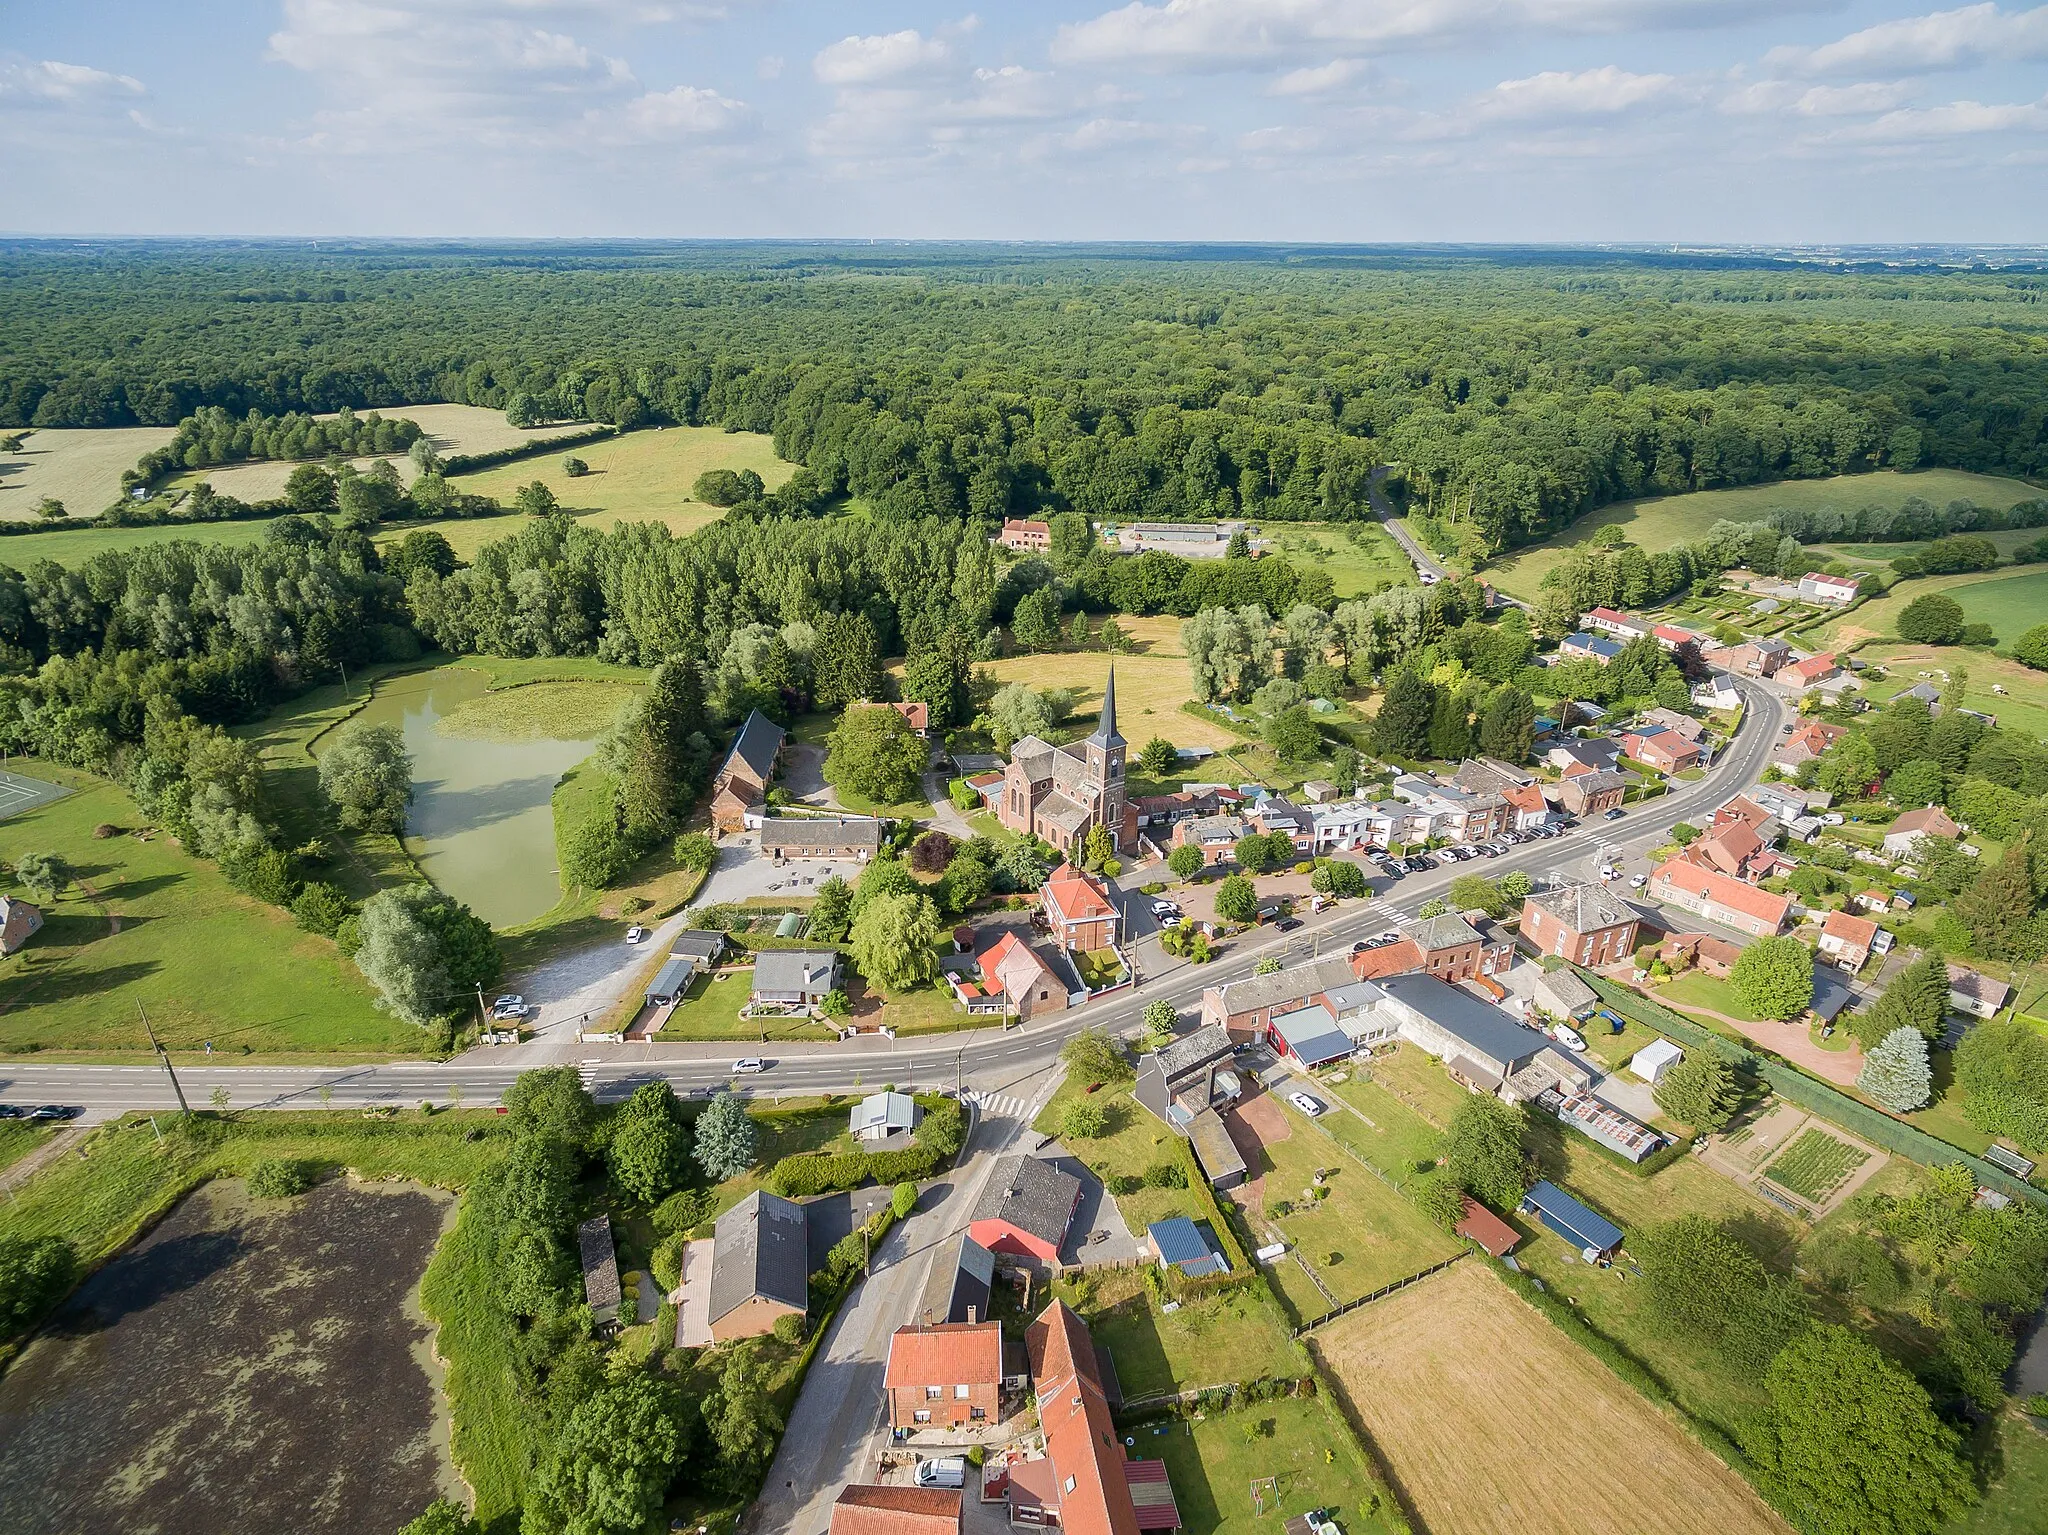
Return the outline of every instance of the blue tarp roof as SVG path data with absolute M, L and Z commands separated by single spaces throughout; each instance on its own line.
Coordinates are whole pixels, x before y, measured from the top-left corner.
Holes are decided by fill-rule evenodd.
M 1625 1237 L 1622 1230 L 1548 1181 L 1538 1181 L 1524 1197 L 1522 1208 L 1538 1215 L 1553 1230 L 1575 1241 L 1583 1248 L 1590 1248 L 1605 1252 L 1619 1246 Z

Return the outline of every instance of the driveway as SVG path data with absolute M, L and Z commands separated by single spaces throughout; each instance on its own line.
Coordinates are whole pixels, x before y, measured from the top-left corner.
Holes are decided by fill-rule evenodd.
M 758 833 L 738 833 L 721 843 L 718 861 L 692 904 L 703 906 L 735 903 L 753 898 L 781 895 L 802 899 L 815 895 L 818 886 L 834 874 L 850 883 L 858 879 L 862 866 L 858 860 L 798 860 L 779 865 L 759 852 Z
M 1041 1153 L 1042 1158 L 1078 1179 L 1082 1187 L 1081 1196 L 1060 1251 L 1061 1262 L 1070 1265 L 1092 1265 L 1127 1262 L 1144 1256 L 1141 1242 L 1126 1222 L 1114 1198 L 1087 1166 L 1056 1142 Z M 1104 1233 L 1100 1241 L 1090 1240 L 1097 1231 Z

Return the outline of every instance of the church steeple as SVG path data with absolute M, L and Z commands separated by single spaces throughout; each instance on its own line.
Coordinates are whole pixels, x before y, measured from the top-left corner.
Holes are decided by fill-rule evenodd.
M 1108 675 L 1103 702 L 1096 730 L 1087 738 L 1087 743 L 1106 749 L 1123 746 L 1127 744 L 1117 731 L 1115 712 L 1115 689 L 1114 666 L 1112 661 Z

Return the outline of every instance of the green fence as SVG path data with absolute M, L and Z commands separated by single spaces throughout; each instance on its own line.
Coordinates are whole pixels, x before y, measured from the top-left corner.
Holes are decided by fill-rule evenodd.
M 1842 1093 L 1779 1059 L 1761 1054 L 1713 1032 L 1604 977 L 1573 967 L 1616 1013 L 1681 1042 L 1713 1051 L 1760 1078 L 1783 1097 L 1890 1151 L 1929 1167 L 1959 1162 L 1967 1166 L 1980 1184 L 2048 1209 L 2048 1193 L 1977 1157 Z

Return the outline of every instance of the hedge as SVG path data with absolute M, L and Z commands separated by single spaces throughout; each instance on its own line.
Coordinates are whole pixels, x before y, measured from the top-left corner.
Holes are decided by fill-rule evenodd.
M 443 461 L 443 476 L 454 476 L 619 435 L 619 428 L 601 424 L 544 439 L 525 441 L 505 448 L 469 454 L 452 455 Z
M 1982 1186 L 1990 1187 L 2048 1210 L 2048 1193 L 1971 1154 L 1842 1093 L 1782 1061 L 1759 1054 L 1676 1015 L 1670 1009 L 1576 966 L 1572 967 L 1600 997 L 1622 1015 L 1666 1035 L 1715 1052 L 1765 1081 L 1774 1091 L 1799 1106 L 1830 1120 L 1880 1146 L 1929 1168 L 1961 1162 Z
M 919 1181 L 933 1176 L 956 1156 L 964 1140 L 964 1121 L 958 1103 L 949 1098 L 937 1094 L 916 1096 L 926 1114 L 911 1148 L 882 1152 L 803 1153 L 781 1159 L 770 1171 L 765 1182 L 771 1191 L 784 1197 L 797 1198 L 854 1189 L 873 1181 L 882 1184 Z

